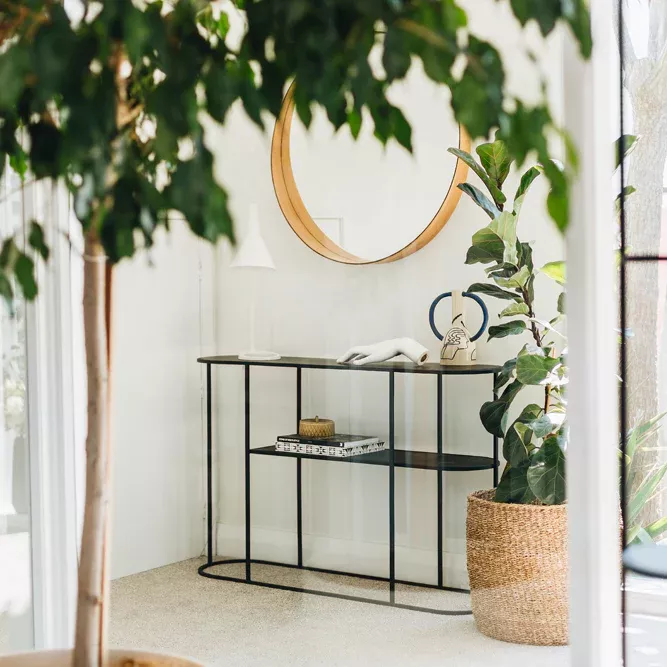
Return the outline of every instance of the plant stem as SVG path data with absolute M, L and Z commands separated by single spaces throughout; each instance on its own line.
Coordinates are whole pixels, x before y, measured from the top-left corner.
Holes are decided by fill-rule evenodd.
M 98 236 L 101 215 L 94 215 L 92 224 L 85 237 L 84 258 L 84 298 L 83 302 L 88 388 L 88 430 L 86 444 L 86 497 L 82 540 L 74 656 L 74 667 L 102 667 L 105 661 L 106 643 L 105 605 L 108 594 L 108 563 L 110 484 L 110 445 L 108 417 L 109 373 L 108 362 L 110 355 L 107 336 L 109 327 L 107 308 L 110 285 L 110 274 L 105 253 Z M 122 66 L 126 58 L 122 45 L 118 43 L 109 59 L 115 73 L 117 96 L 116 121 L 117 129 L 127 113 L 127 82 L 122 76 Z M 106 175 L 106 187 L 110 191 L 118 178 L 113 166 L 109 164 Z M 112 155 L 119 150 L 120 134 L 112 144 Z
M 535 341 L 537 346 L 542 349 L 543 347 L 543 342 L 537 327 L 536 323 L 534 321 L 535 315 L 532 302 L 529 295 L 527 290 L 523 287 L 521 291 L 523 299 L 529 310 L 528 316 L 530 323 L 531 328 L 531 332 Z
M 109 443 L 107 435 L 107 402 L 108 380 L 105 310 L 105 255 L 93 229 L 85 237 L 85 249 L 83 301 L 87 380 L 86 496 L 78 582 L 78 592 L 74 658 L 74 667 L 100 667 L 104 661 L 104 626 L 105 566 L 109 525 Z
M 543 340 L 538 330 L 537 325 L 534 321 L 535 315 L 532 302 L 526 289 L 522 288 L 522 294 L 524 301 L 528 307 L 529 311 L 528 315 L 531 325 L 531 332 L 535 341 L 537 346 L 541 349 L 543 349 Z M 551 385 L 547 385 L 545 388 L 544 413 L 547 414 L 550 406 Z

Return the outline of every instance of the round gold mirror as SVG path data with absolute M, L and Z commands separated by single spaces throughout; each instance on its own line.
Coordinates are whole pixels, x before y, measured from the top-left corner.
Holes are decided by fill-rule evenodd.
M 456 187 L 466 179 L 468 166 L 446 151 L 451 145 L 470 151 L 470 140 L 464 129 L 456 125 L 449 102 L 449 91 L 426 77 L 419 63 L 415 62 L 404 80 L 393 84 L 388 91 L 388 99 L 403 110 L 412 127 L 412 155 L 392 140 L 384 147 L 373 135 L 373 122 L 365 110 L 360 135 L 354 140 L 347 125 L 336 133 L 320 108 L 314 112 L 310 128 L 306 129 L 295 112 L 294 83 L 287 92 L 273 135 L 271 163 L 274 187 L 279 204 L 286 219 L 299 238 L 317 253 L 332 260 L 349 264 L 364 264 L 389 262 L 406 257 L 428 244 L 445 225 L 459 202 L 461 191 Z

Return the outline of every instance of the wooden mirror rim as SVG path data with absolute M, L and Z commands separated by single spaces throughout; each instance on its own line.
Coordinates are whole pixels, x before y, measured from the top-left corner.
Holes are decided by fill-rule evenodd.
M 465 182 L 468 174 L 468 165 L 458 158 L 448 190 L 438 210 L 430 222 L 414 240 L 396 252 L 381 259 L 369 260 L 351 254 L 332 241 L 319 227 L 309 213 L 300 195 L 292 169 L 290 147 L 291 128 L 295 110 L 294 85 L 293 81 L 285 95 L 280 113 L 274 128 L 271 151 L 271 166 L 273 185 L 282 213 L 292 229 L 301 240 L 314 251 L 324 257 L 341 263 L 358 265 L 388 263 L 407 257 L 424 247 L 440 232 L 451 216 L 459 202 L 462 193 L 458 185 Z M 459 149 L 469 152 L 471 147 L 470 137 L 462 126 L 459 126 Z

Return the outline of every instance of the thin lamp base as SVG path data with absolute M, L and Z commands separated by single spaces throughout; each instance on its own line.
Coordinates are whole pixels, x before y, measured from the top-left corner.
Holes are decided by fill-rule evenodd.
M 256 350 L 255 350 L 241 352 L 238 356 L 238 359 L 242 360 L 253 361 L 270 361 L 282 359 L 281 358 L 280 354 L 270 351 Z

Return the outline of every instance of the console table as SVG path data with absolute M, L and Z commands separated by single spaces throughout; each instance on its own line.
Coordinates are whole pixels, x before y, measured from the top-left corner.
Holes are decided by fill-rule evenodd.
M 466 590 L 443 586 L 443 471 L 463 471 L 493 470 L 493 486 L 498 484 L 498 438 L 493 436 L 493 457 L 443 453 L 442 376 L 479 375 L 492 375 L 494 385 L 501 367 L 489 365 L 448 366 L 432 363 L 417 366 L 411 363 L 389 362 L 359 366 L 339 364 L 335 360 L 319 358 L 286 357 L 273 361 L 243 361 L 234 356 L 210 356 L 199 358 L 198 362 L 206 365 L 207 404 L 207 529 L 208 537 L 207 562 L 198 569 L 199 574 L 209 578 L 298 592 L 445 615 L 466 615 L 471 611 L 435 609 L 399 603 L 395 598 L 396 584 L 466 593 Z M 353 457 L 343 458 L 279 451 L 273 446 L 250 448 L 250 367 L 294 368 L 296 373 L 296 419 L 297 429 L 301 415 L 302 370 L 315 369 L 336 371 L 385 373 L 388 377 L 389 422 L 388 450 Z M 389 522 L 388 577 L 373 576 L 306 566 L 303 561 L 302 459 L 333 461 L 344 464 L 362 464 L 388 467 L 389 480 Z M 245 387 L 245 558 L 214 560 L 213 545 L 212 386 L 211 380 L 212 366 L 244 366 Z M 297 516 L 297 564 L 252 559 L 251 522 L 250 463 L 253 455 L 294 458 L 296 466 Z M 395 574 L 395 471 L 396 467 L 431 470 L 437 473 L 437 584 L 397 580 Z M 406 373 L 435 376 L 437 392 L 437 452 L 403 450 L 395 447 L 395 377 L 396 373 Z M 388 600 L 382 600 L 252 580 L 252 563 L 299 569 L 322 573 L 352 577 L 388 583 Z M 210 567 L 245 562 L 245 578 L 222 575 L 209 572 Z M 497 397 L 494 387 L 493 396 Z

